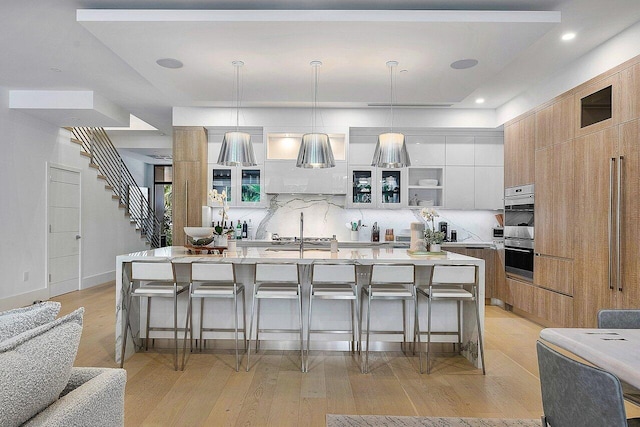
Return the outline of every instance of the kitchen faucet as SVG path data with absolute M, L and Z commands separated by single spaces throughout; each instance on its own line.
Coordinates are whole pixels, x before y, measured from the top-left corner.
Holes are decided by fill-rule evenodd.
M 304 247 L 304 240 L 303 233 L 304 227 L 303 212 L 301 212 L 300 217 L 300 255 L 301 259 L 303 257 Z

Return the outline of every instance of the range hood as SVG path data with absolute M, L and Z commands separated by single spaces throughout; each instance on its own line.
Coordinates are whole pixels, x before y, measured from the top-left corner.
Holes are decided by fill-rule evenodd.
M 287 160 L 267 160 L 265 163 L 265 192 L 268 194 L 319 194 L 346 195 L 348 178 L 347 173 L 347 163 L 344 161 L 336 161 L 336 166 L 332 168 L 314 169 L 297 168 L 294 162 Z

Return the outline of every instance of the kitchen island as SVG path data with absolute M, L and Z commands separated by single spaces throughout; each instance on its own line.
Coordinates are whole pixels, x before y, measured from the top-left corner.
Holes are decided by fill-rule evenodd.
M 116 256 L 116 305 L 115 358 L 118 363 L 121 359 L 121 345 L 126 312 L 122 309 L 123 285 L 130 282 L 130 266 L 132 261 L 169 260 L 175 264 L 178 282 L 189 282 L 190 263 L 200 260 L 235 263 L 237 267 L 237 281 L 245 285 L 247 307 L 250 307 L 253 289 L 253 272 L 256 263 L 296 262 L 300 266 L 303 292 L 303 309 L 307 310 L 310 264 L 315 260 L 350 263 L 357 264 L 358 285 L 367 283 L 370 266 L 379 262 L 383 263 L 414 264 L 416 268 L 416 279 L 418 283 L 427 283 L 430 267 L 439 264 L 473 264 L 479 267 L 479 281 L 478 285 L 481 326 L 483 330 L 484 309 L 485 267 L 483 260 L 449 252 L 443 254 L 414 256 L 409 254 L 405 248 L 379 247 L 341 248 L 334 254 L 324 248 L 307 247 L 301 257 L 299 250 L 284 247 L 242 247 L 236 252 L 224 256 L 194 254 L 184 247 L 174 246 Z M 465 302 L 462 310 L 463 342 L 464 354 L 475 366 L 479 366 L 475 313 L 475 305 L 471 302 Z M 298 310 L 290 301 L 275 301 L 262 311 L 261 326 L 268 328 L 271 320 L 278 320 L 278 324 L 289 322 L 294 326 Z M 456 329 L 456 302 L 438 301 L 433 304 L 432 330 L 437 331 L 451 331 Z M 343 314 L 319 305 L 314 307 L 314 326 L 331 329 L 345 328 L 350 316 L 347 309 Z M 372 330 L 401 330 L 401 317 L 390 308 L 384 312 L 377 311 L 375 319 L 372 318 Z M 298 345 L 294 336 L 286 334 L 263 334 L 261 338 L 261 348 L 294 349 Z M 154 301 L 150 324 L 169 327 L 171 322 L 172 303 L 168 301 Z M 134 336 L 144 338 L 146 316 L 139 316 L 147 310 L 144 299 L 139 306 L 132 305 L 131 329 Z M 349 337 L 345 338 L 344 347 L 335 347 L 341 342 L 327 341 L 314 337 L 312 348 L 346 350 Z M 179 297 L 179 325 L 184 325 L 188 295 L 184 294 Z M 218 324 L 232 321 L 230 305 L 227 311 L 216 310 Z M 432 336 L 434 342 L 457 342 L 456 333 Z M 131 335 L 127 335 L 127 358 L 134 350 Z M 396 341 L 398 337 L 386 336 L 377 336 L 371 340 Z M 157 331 L 150 338 L 170 337 L 169 332 Z M 194 310 L 194 328 L 199 324 L 199 310 Z M 413 315 L 407 315 L 409 332 L 413 327 Z M 380 344 L 372 342 L 372 350 L 381 349 Z M 216 338 L 227 338 L 222 334 L 217 334 Z

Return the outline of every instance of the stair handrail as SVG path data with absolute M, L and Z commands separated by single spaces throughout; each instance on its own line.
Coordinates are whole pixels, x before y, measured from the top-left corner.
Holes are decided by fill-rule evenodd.
M 161 246 L 161 239 L 162 225 L 158 219 L 148 197 L 144 195 L 115 147 L 104 129 L 100 127 L 74 127 L 70 129 L 74 138 L 80 142 L 83 150 L 90 155 L 91 163 L 96 166 L 99 172 L 106 180 L 109 187 L 118 200 L 121 206 L 125 207 L 138 228 L 152 248 L 157 248 Z

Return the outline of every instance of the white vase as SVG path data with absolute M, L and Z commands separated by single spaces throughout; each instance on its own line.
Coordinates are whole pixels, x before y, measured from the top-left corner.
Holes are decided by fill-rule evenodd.
M 437 243 L 431 243 L 430 246 L 429 251 L 432 252 L 441 252 L 441 244 Z
M 221 235 L 216 235 L 214 238 L 214 246 L 217 247 L 227 247 L 228 244 L 227 235 L 225 234 Z

